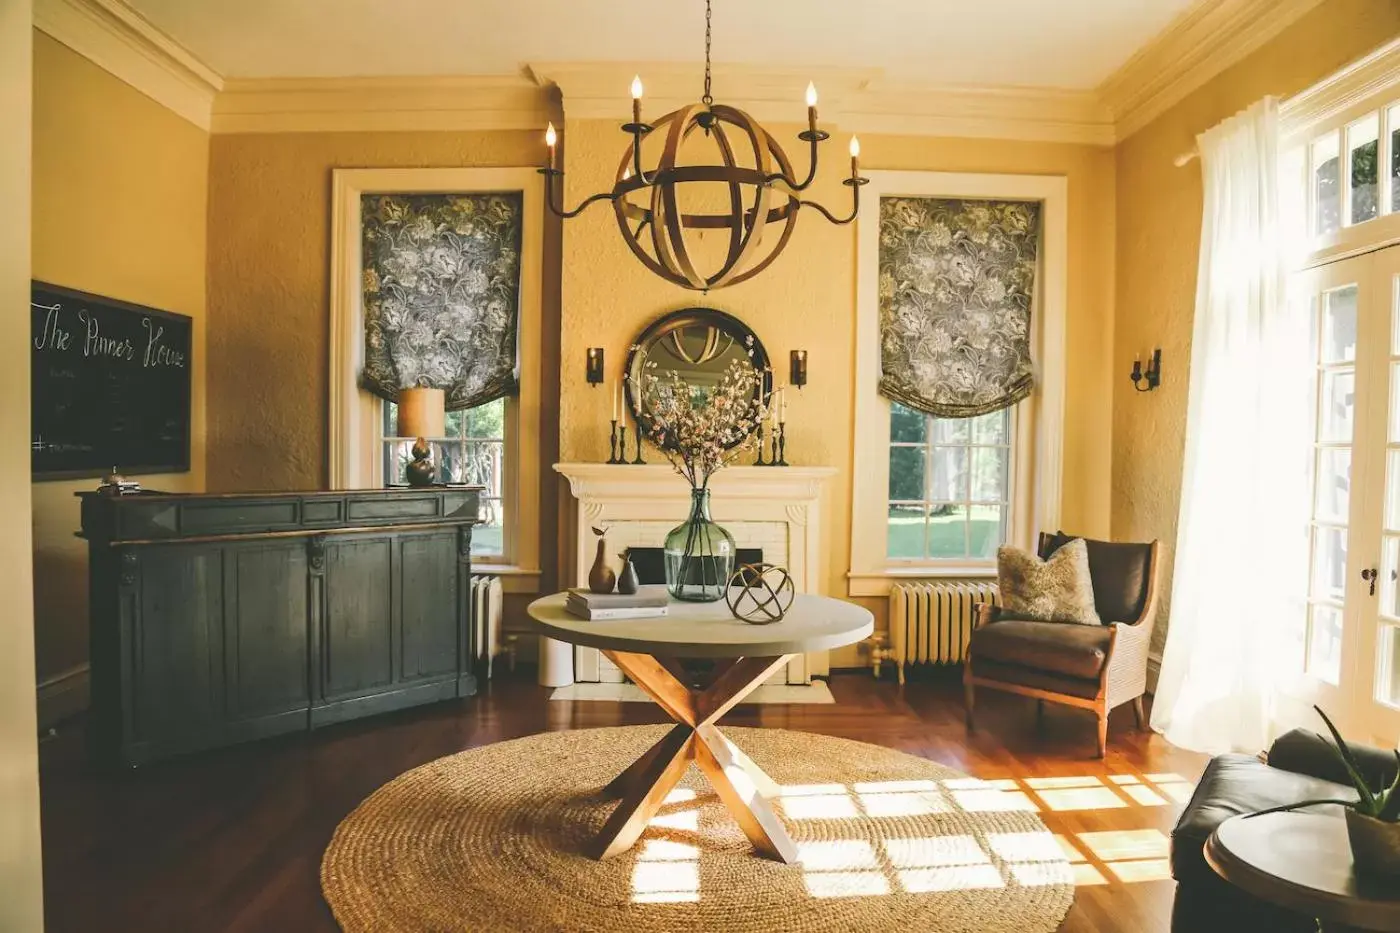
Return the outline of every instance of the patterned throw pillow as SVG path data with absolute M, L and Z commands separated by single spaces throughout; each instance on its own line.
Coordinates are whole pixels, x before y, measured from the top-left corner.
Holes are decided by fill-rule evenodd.
M 1076 539 L 1059 548 L 1047 560 L 1019 548 L 1004 546 L 998 549 L 998 578 L 1005 615 L 1028 620 L 1098 625 L 1102 623 L 1096 611 L 1086 543 L 1083 539 Z

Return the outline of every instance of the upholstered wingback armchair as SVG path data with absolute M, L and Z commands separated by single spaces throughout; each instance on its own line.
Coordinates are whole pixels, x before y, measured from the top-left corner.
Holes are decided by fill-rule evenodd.
M 1108 714 L 1116 707 L 1132 701 L 1138 727 L 1143 729 L 1148 652 L 1157 610 L 1159 543 L 1117 543 L 1085 539 L 1096 605 L 1101 626 L 1013 619 L 992 605 L 981 605 L 964 672 L 967 728 L 974 729 L 975 692 L 978 687 L 1020 694 L 1038 700 L 1038 717 L 1047 701 L 1095 711 L 1098 719 L 1098 758 L 1106 754 Z M 1040 535 L 1038 551 L 1043 559 L 1075 537 L 1061 533 Z

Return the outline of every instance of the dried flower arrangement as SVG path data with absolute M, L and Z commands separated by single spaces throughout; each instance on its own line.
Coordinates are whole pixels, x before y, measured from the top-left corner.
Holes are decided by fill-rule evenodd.
M 660 377 L 649 371 L 641 375 L 641 391 L 652 419 L 648 432 L 649 439 L 665 454 L 678 474 L 687 479 L 693 489 L 706 489 L 711 476 L 755 444 L 757 430 L 768 415 L 768 406 L 762 396 L 762 374 L 746 361 L 734 360 L 726 369 L 717 383 L 708 387 L 689 384 L 674 371 Z

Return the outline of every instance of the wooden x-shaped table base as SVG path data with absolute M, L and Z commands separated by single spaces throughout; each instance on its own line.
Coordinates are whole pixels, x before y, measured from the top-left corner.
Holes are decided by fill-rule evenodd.
M 717 729 L 714 723 L 793 657 L 743 657 L 729 662 L 706 690 L 693 691 L 684 684 L 684 672 L 675 661 L 638 653 L 604 651 L 605 655 L 678 723 L 674 728 L 608 785 L 603 793 L 622 799 L 595 840 L 589 854 L 602 860 L 630 849 L 694 760 L 759 853 L 791 865 L 797 860 L 796 847 L 767 800 L 778 795 L 775 783 Z

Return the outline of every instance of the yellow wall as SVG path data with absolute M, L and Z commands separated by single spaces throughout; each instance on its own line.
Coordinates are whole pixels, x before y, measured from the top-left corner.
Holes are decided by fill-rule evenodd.
M 1264 47 L 1221 74 L 1117 147 L 1117 307 L 1114 339 L 1112 527 L 1115 538 L 1134 540 L 1160 538 L 1166 546 L 1163 616 L 1169 620 L 1171 575 L 1183 461 L 1187 394 L 1202 203 L 1199 163 L 1176 169 L 1172 158 L 1193 147 L 1196 135 L 1268 94 L 1287 98 L 1400 33 L 1400 5 L 1392 0 L 1328 0 Z M 1160 389 L 1146 394 L 1133 393 L 1125 375 L 1135 353 L 1149 354 L 1154 347 L 1162 347 L 1165 376 Z M 1155 647 L 1159 650 L 1168 625 L 1158 624 Z
M 0 216 L 0 310 L 9 337 L 0 346 L 0 370 L 6 374 L 7 390 L 0 402 L 0 588 L 5 595 L 0 628 L 0 828 L 0 929 L 38 933 L 43 930 L 41 847 L 36 734 L 33 615 L 31 597 L 31 547 L 28 430 L 30 417 L 29 344 L 19 336 L 27 333 L 31 246 L 30 213 L 31 202 L 32 10 L 29 0 L 0 1 L 0 203 L 5 206 Z
M 826 502 L 829 530 L 823 550 L 826 592 L 845 595 L 850 543 L 855 299 L 855 228 L 831 226 L 814 212 L 803 212 L 788 248 L 767 270 L 750 281 L 705 295 L 673 286 L 641 267 L 620 238 L 612 212 L 601 205 L 567 224 L 564 245 L 560 443 L 562 460 L 605 460 L 609 392 L 588 390 L 582 362 L 588 346 L 604 346 L 611 380 L 620 374 L 628 347 L 647 323 L 668 310 L 700 304 L 732 312 L 753 327 L 773 358 L 780 383 L 785 380 L 790 349 L 809 351 L 809 383 L 802 392 L 789 392 L 787 456 L 794 464 L 838 466 Z M 862 168 L 1067 175 L 1070 194 L 1068 365 L 1064 526 L 1089 535 L 1106 535 L 1109 525 L 1111 382 L 1114 162 L 1111 150 L 1084 146 L 920 137 L 874 136 L 862 139 Z M 566 136 L 570 202 L 609 185 L 623 141 L 613 122 L 569 121 Z M 849 189 L 839 185 L 847 165 L 843 136 L 827 144 L 827 163 L 809 194 L 841 215 L 849 211 Z M 781 140 L 791 139 L 799 127 L 769 127 Z M 883 617 L 883 600 L 870 600 L 867 604 Z
M 210 148 L 208 281 L 210 328 L 208 483 L 212 491 L 322 489 L 327 481 L 331 179 L 334 168 L 519 166 L 535 164 L 542 151 L 539 132 L 390 132 L 215 135 Z M 541 503 L 544 579 L 552 586 L 557 485 L 551 468 L 557 457 L 556 433 L 559 225 L 547 222 L 544 233 L 543 333 L 520 337 L 542 342 L 541 474 L 544 480 Z
M 203 489 L 205 456 L 205 265 L 208 135 L 46 35 L 34 33 L 33 198 L 33 277 L 194 317 L 192 385 L 192 468 L 188 473 L 139 477 L 146 487 L 188 492 Z M 94 488 L 96 479 L 33 484 L 37 664 L 41 682 L 84 665 L 88 657 L 85 545 L 72 537 L 80 522 L 75 490 Z

